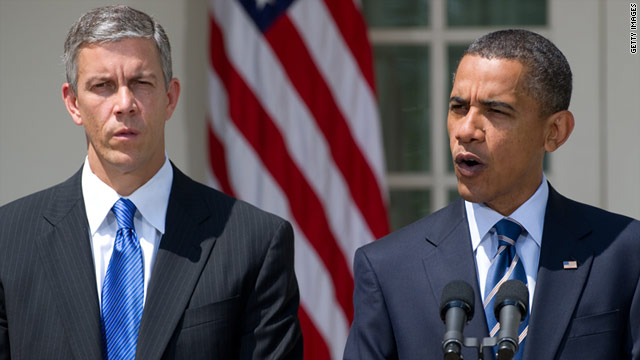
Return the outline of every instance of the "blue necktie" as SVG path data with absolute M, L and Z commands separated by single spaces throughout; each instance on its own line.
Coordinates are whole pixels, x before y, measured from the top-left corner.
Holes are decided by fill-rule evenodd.
M 105 359 L 118 360 L 135 358 L 138 333 L 143 310 L 144 282 L 143 258 L 139 242 L 136 235 L 133 222 L 133 217 L 136 211 L 136 207 L 130 200 L 121 198 L 115 204 L 112 209 L 115 215 L 118 227 L 112 255 L 109 263 L 102 290 L 102 314 L 103 332 L 105 347 Z
M 522 281 L 526 286 L 527 282 L 526 273 L 522 264 L 516 252 L 515 244 L 523 229 L 521 225 L 514 220 L 509 218 L 503 218 L 493 227 L 496 229 L 499 244 L 498 251 L 492 262 L 487 275 L 487 279 L 485 287 L 485 299 L 483 304 L 491 337 L 496 336 L 499 330 L 499 323 L 495 317 L 494 310 L 494 300 L 500 286 L 507 280 L 516 279 Z M 519 349 L 514 359 L 521 359 L 524 350 L 525 340 L 528 330 L 528 320 L 529 316 L 527 315 L 519 328 Z

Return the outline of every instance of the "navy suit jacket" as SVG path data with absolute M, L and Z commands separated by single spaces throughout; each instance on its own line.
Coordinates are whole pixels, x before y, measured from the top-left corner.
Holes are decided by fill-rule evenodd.
M 302 359 L 302 338 L 297 316 L 299 296 L 293 265 L 293 235 L 290 223 L 193 181 L 175 167 L 166 220 L 166 230 L 160 242 L 148 289 L 138 340 L 136 359 Z M 81 186 L 81 171 L 63 183 L 0 208 L 0 359 L 102 359 L 101 321 L 88 227 Z
M 564 198 L 550 187 L 537 280 L 524 356 L 526 360 L 564 359 L 569 360 L 640 359 L 640 222 Z M 459 199 L 443 209 L 358 250 L 355 256 L 354 319 L 345 350 L 345 359 L 443 359 L 441 343 L 445 328 L 439 313 L 442 290 L 451 280 L 464 280 L 473 286 L 475 294 L 475 314 L 464 330 L 465 337 L 488 337 L 488 332 L 479 291 L 477 273 L 463 200 Z M 565 260 L 575 260 L 579 266 L 575 270 L 563 269 Z M 475 350 L 463 348 L 464 359 L 477 359 Z M 485 359 L 492 359 L 491 349 L 485 350 Z

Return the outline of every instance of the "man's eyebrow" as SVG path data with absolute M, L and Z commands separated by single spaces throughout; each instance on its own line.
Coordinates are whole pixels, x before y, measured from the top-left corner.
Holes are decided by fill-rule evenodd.
M 143 78 L 141 77 L 150 78 L 157 78 L 156 74 L 152 72 L 140 72 L 136 73 L 131 77 L 136 78 Z
M 509 110 L 513 112 L 517 112 L 515 108 L 509 104 L 501 101 L 493 100 L 479 100 L 479 101 L 483 106 L 491 108 L 504 108 Z
M 449 101 L 451 103 L 453 102 L 461 104 L 469 104 L 469 101 L 462 98 L 458 96 L 452 96 Z
M 90 82 L 99 81 L 104 81 L 109 80 L 109 76 L 107 75 L 106 75 L 98 74 L 100 75 L 96 75 L 87 77 L 85 82 L 90 83 Z
M 155 81 L 157 81 L 158 78 L 155 73 L 151 72 L 137 72 L 132 75 L 129 79 L 129 81 L 134 80 L 134 81 L 142 79 L 147 79 Z
M 480 104 L 485 107 L 492 108 L 503 108 L 509 110 L 513 112 L 518 112 L 515 108 L 509 104 L 501 101 L 493 100 L 479 100 Z M 462 98 L 458 96 L 452 96 L 449 101 L 449 103 L 454 103 L 468 106 L 470 102 L 469 100 Z
M 96 84 L 99 83 L 110 81 L 110 80 L 109 76 L 105 75 L 96 75 L 86 78 L 81 84 L 79 81 L 78 86 L 82 86 L 83 88 L 87 88 L 87 89 Z

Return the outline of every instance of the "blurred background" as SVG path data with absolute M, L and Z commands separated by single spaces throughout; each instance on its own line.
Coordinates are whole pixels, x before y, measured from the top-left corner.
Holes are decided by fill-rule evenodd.
M 446 135 L 446 106 L 452 73 L 465 46 L 480 35 L 495 29 L 510 27 L 528 28 L 547 36 L 566 54 L 574 73 L 574 90 L 571 107 L 576 117 L 576 128 L 568 143 L 547 159 L 547 175 L 560 192 L 585 202 L 635 217 L 640 217 L 640 127 L 640 55 L 629 53 L 629 0 L 363 0 L 361 4 L 373 50 L 379 105 L 382 123 L 392 226 L 400 226 L 443 206 L 456 194 Z M 157 0 L 104 1 L 70 0 L 0 0 L 0 205 L 63 180 L 80 166 L 85 154 L 85 144 L 81 129 L 73 124 L 62 103 L 60 88 L 65 78 L 61 60 L 62 44 L 69 26 L 86 10 L 109 3 L 126 3 L 152 14 L 164 25 L 172 41 L 175 73 L 182 81 L 183 91 L 176 113 L 168 124 L 168 151 L 173 161 L 196 179 L 205 181 L 206 147 L 205 120 L 207 84 L 203 75 L 207 62 L 207 3 L 203 0 L 179 1 Z
M 568 143 L 547 159 L 547 175 L 559 192 L 581 201 L 635 217 L 640 217 L 640 131 L 640 55 L 629 53 L 629 0 L 363 0 L 362 4 L 373 52 L 390 198 L 390 217 L 393 228 L 403 225 L 445 205 L 457 193 L 448 150 L 445 121 L 451 77 L 461 53 L 472 40 L 494 29 L 520 27 L 536 31 L 550 38 L 566 54 L 574 74 L 574 91 L 570 109 L 576 115 L 576 128 Z M 65 79 L 61 58 L 63 40 L 71 23 L 87 10 L 109 3 L 126 3 L 154 15 L 166 29 L 172 42 L 175 74 L 182 81 L 183 89 L 178 109 L 166 128 L 168 152 L 175 163 L 196 179 L 205 182 L 206 138 L 204 131 L 207 96 L 205 79 L 207 39 L 207 3 L 203 0 L 179 1 L 165 0 L 93 1 L 0 0 L 0 205 L 63 180 L 80 166 L 85 155 L 85 143 L 81 128 L 74 125 L 63 106 L 60 88 Z
M 390 215 L 394 228 L 419 214 L 425 214 L 441 207 L 457 195 L 446 134 L 446 105 L 451 87 L 451 76 L 463 51 L 472 40 L 491 30 L 512 27 L 531 29 L 548 37 L 560 48 L 568 59 L 574 73 L 574 90 L 570 109 L 576 117 L 576 128 L 568 143 L 557 152 L 548 156 L 545 168 L 550 181 L 562 193 L 585 202 L 636 217 L 640 217 L 640 147 L 634 137 L 640 133 L 638 108 L 640 100 L 640 56 L 629 54 L 629 1 L 537 0 L 422 0 L 411 1 L 364 1 L 364 12 L 368 22 L 374 54 L 391 200 Z
M 514 27 L 531 29 L 551 39 L 567 57 L 574 73 L 574 89 L 570 109 L 576 117 L 576 127 L 567 144 L 546 158 L 545 171 L 554 188 L 568 197 L 640 219 L 640 86 L 640 54 L 630 54 L 630 0 L 399 0 L 298 0 L 311 9 L 317 2 L 335 17 L 339 1 L 352 2 L 366 23 L 365 38 L 369 40 L 372 63 L 378 104 L 367 126 L 372 128 L 371 149 L 359 148 L 365 154 L 381 152 L 379 183 L 390 226 L 373 229 L 350 247 L 341 245 L 349 272 L 354 248 L 428 214 L 458 197 L 446 135 L 446 111 L 452 76 L 462 52 L 470 42 L 489 31 Z M 61 57 L 64 38 L 71 24 L 88 9 L 108 4 L 125 3 L 153 15 L 164 27 L 171 39 L 175 76 L 181 80 L 183 90 L 176 112 L 167 125 L 167 152 L 174 163 L 194 179 L 224 188 L 211 169 L 209 125 L 216 91 L 212 86 L 209 58 L 210 15 L 232 1 L 181 0 L 135 0 L 105 1 L 83 0 L 0 0 L 0 205 L 64 180 L 80 168 L 87 151 L 82 129 L 73 124 L 61 100 L 61 86 L 65 79 Z M 317 329 L 325 342 L 321 358 L 338 358 L 350 323 L 351 310 L 344 299 L 322 311 L 345 313 Z M 305 308 L 322 309 L 322 304 L 313 304 L 313 291 L 323 281 L 336 280 L 335 272 L 326 279 L 318 274 L 335 266 L 325 259 L 319 259 L 319 270 L 306 277 L 310 262 L 296 263 Z M 256 197 L 243 196 L 236 184 L 236 195 L 288 218 L 289 209 L 271 208 L 268 187 L 253 187 Z M 275 6 L 276 0 L 242 0 L 243 9 Z M 311 237 L 303 228 L 300 232 L 296 224 L 305 222 L 291 217 L 298 237 Z M 310 314 L 305 330 L 327 316 Z M 306 14 L 311 27 L 319 13 L 309 10 Z M 352 280 L 350 276 L 343 297 L 351 294 Z M 305 248 L 297 239 L 296 257 Z M 305 345 L 314 337 L 306 330 Z M 298 22 L 293 25 L 301 30 L 306 24 Z M 358 203 L 360 210 L 368 206 Z

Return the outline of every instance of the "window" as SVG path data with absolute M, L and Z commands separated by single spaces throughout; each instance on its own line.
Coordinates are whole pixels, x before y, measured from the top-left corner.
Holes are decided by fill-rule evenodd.
M 453 170 L 446 130 L 447 103 L 451 87 L 452 75 L 463 52 L 473 40 L 491 31 L 511 27 L 527 28 L 545 35 L 545 29 L 548 23 L 547 0 L 363 0 L 363 13 L 368 24 L 373 50 L 380 111 L 382 124 L 390 199 L 390 218 L 392 230 L 406 225 L 444 206 L 457 197 L 457 184 Z

